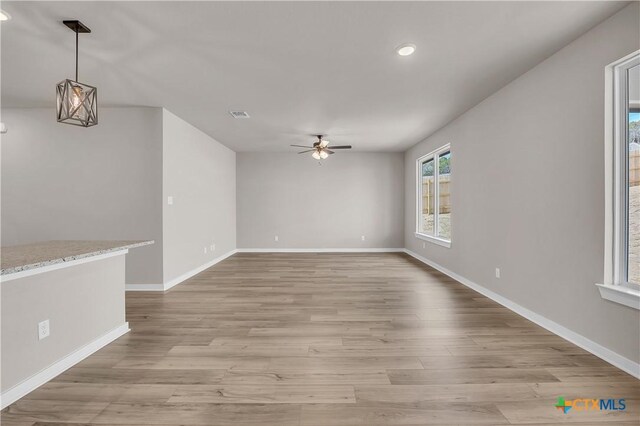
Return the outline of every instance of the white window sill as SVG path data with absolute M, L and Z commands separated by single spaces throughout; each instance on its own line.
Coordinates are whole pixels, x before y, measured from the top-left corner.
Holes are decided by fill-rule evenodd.
M 444 247 L 449 248 L 451 247 L 451 241 L 436 237 L 429 235 L 423 234 L 416 232 L 415 234 L 416 238 L 424 240 Z
M 602 298 L 639 310 L 640 310 L 640 291 L 620 285 L 595 284 L 598 286 Z

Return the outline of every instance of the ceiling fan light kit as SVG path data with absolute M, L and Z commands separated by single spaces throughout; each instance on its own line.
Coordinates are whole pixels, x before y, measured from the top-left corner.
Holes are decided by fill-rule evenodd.
M 327 159 L 329 155 L 336 153 L 332 150 L 341 149 L 352 149 L 351 145 L 333 146 L 329 149 L 328 147 L 330 143 L 327 139 L 323 139 L 323 135 L 315 135 L 318 139 L 312 146 L 294 145 L 290 145 L 294 147 L 307 148 L 307 149 L 298 153 L 299 154 L 307 153 L 312 152 L 311 156 L 317 160 Z
M 329 154 L 324 150 L 317 150 L 313 152 L 312 155 L 313 158 L 318 160 L 325 159 L 327 158 Z
M 76 34 L 76 69 L 75 80 L 66 79 L 57 84 L 56 89 L 57 109 L 57 121 L 61 123 L 70 124 L 85 127 L 90 127 L 98 124 L 97 87 L 78 82 L 78 37 L 79 33 L 89 33 L 92 31 L 78 20 L 66 20 L 62 22 Z

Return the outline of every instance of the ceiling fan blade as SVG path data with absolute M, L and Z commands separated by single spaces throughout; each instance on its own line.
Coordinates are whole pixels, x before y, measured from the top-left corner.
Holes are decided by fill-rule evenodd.
M 293 147 L 310 148 L 308 149 L 314 148 L 309 146 L 295 145 L 289 145 Z
M 340 146 L 331 146 L 332 151 L 333 150 L 338 149 L 350 149 L 353 147 L 350 145 L 344 145 Z
M 300 154 L 311 152 L 316 150 L 314 149 L 309 149 L 311 150 L 307 150 L 299 152 L 297 153 Z
M 335 152 L 326 148 L 323 150 L 329 154 L 334 154 Z

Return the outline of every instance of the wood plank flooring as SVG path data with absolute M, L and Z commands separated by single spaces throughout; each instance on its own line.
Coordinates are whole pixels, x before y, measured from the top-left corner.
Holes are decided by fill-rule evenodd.
M 127 315 L 132 331 L 1 412 L 3 425 L 93 424 L 98 425 L 316 425 L 561 424 L 601 425 L 607 422 L 637 426 L 640 422 L 640 381 L 511 312 L 440 273 L 402 254 L 238 254 L 165 293 L 127 293 Z M 626 398 L 627 412 L 562 412 L 553 407 L 558 398 Z

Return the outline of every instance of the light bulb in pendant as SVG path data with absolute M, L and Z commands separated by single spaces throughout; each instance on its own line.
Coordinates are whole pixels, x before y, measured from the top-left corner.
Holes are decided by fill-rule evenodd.
M 321 159 L 321 154 L 320 156 L 319 150 L 318 152 L 317 150 L 313 152 L 312 155 L 313 158 L 319 160 Z
M 72 92 L 71 101 L 73 108 L 78 108 L 82 103 L 84 99 L 84 93 L 81 86 L 73 86 Z
M 329 155 L 326 151 L 322 150 L 321 152 L 320 150 L 320 158 L 322 159 L 326 159 Z
M 70 98 L 72 118 L 80 120 L 86 120 L 86 112 L 83 106 L 85 99 L 86 94 L 81 86 L 77 85 L 73 85 Z

